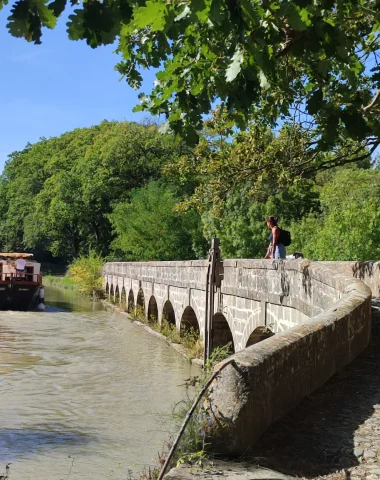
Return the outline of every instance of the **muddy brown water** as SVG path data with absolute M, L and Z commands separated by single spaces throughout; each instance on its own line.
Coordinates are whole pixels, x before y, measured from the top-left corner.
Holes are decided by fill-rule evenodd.
M 105 311 L 101 305 L 55 288 L 47 288 L 45 293 L 47 308 L 45 312 L 0 312 L 0 476 L 9 462 L 12 480 L 61 480 L 126 479 L 137 474 L 144 466 L 153 465 L 157 455 L 173 427 L 170 416 L 174 403 L 184 398 L 184 379 L 197 373 L 196 369 L 166 344 L 130 322 L 124 315 Z

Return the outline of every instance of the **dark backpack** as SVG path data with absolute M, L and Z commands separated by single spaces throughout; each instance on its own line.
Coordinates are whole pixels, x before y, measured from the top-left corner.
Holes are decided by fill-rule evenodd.
M 291 243 L 291 233 L 288 231 L 280 229 L 280 234 L 278 242 L 279 243 L 283 244 L 285 247 L 289 246 Z

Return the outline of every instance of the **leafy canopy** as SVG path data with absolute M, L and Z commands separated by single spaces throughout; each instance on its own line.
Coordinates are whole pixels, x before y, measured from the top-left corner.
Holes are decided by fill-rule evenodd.
M 95 0 L 87 1 L 71 0 L 73 9 L 68 22 L 68 35 L 71 40 L 84 39 L 91 47 L 118 42 L 117 50 L 123 59 L 115 67 L 133 88 L 140 88 L 142 81 L 141 69 L 158 68 L 157 79 L 151 93 L 141 97 L 140 109 L 166 116 L 169 128 L 196 144 L 205 113 L 209 113 L 214 102 L 220 102 L 231 126 L 245 128 L 249 119 L 270 126 L 286 120 L 297 121 L 306 128 L 319 150 L 326 150 L 344 136 L 374 148 L 379 142 L 380 65 L 379 60 L 380 30 L 380 0 L 374 0 Z M 67 7 L 67 0 L 17 0 L 12 7 L 8 28 L 12 35 L 40 44 L 43 27 L 54 28 L 58 18 Z M 9 1 L 0 0 L 0 7 Z
M 205 255 L 207 244 L 201 234 L 199 216 L 194 212 L 189 212 L 181 215 L 174 210 L 179 199 L 173 187 L 156 181 L 152 181 L 145 186 L 135 190 L 131 197 L 130 203 L 121 203 L 115 206 L 114 211 L 109 215 L 115 234 L 115 239 L 112 244 L 113 250 L 120 253 L 120 257 L 130 260 L 140 261 L 155 260 L 186 260 L 201 255 Z
M 128 201 L 133 190 L 154 179 L 160 178 L 162 167 L 181 153 L 181 145 L 175 144 L 173 136 L 160 134 L 156 125 L 106 121 L 94 127 L 73 130 L 59 137 L 41 141 L 9 156 L 3 172 L 0 176 L 0 245 L 3 250 L 18 250 L 31 249 L 45 252 L 69 260 L 82 254 L 87 254 L 90 247 L 95 251 L 103 255 L 109 254 L 110 244 L 113 239 L 112 229 L 107 214 L 112 213 L 114 204 Z
M 321 208 L 321 213 L 311 213 L 303 218 L 301 222 L 293 224 L 292 231 L 295 241 L 292 247 L 296 250 L 301 248 L 305 255 L 310 259 L 325 260 L 377 260 L 380 255 L 380 246 L 379 242 L 380 230 L 380 169 L 342 169 L 337 171 L 329 181 L 319 189 Z
M 331 169 L 343 165 L 367 162 L 370 166 L 370 149 L 364 148 L 360 142 L 348 141 L 338 144 L 328 152 L 321 152 L 314 148 L 311 134 L 299 125 L 285 124 L 276 135 L 267 127 L 250 123 L 247 131 L 236 133 L 231 137 L 223 119 L 217 113 L 206 122 L 210 134 L 202 137 L 196 147 L 165 166 L 166 173 L 188 180 L 196 179 L 195 192 L 181 204 L 180 209 L 194 206 L 200 210 L 211 209 L 216 216 L 231 199 L 231 195 L 238 194 L 243 202 L 250 203 L 254 201 L 260 203 L 265 202 L 269 192 L 272 196 L 280 191 L 298 184 L 302 190 L 315 176 L 318 171 Z M 289 203 L 287 208 L 294 209 Z

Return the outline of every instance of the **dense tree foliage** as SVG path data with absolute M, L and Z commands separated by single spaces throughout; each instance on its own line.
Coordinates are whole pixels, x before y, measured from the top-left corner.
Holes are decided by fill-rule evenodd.
M 133 192 L 130 203 L 121 203 L 115 206 L 114 211 L 110 216 L 112 224 L 117 235 L 112 245 L 115 252 L 140 261 L 153 260 L 172 260 L 174 251 L 177 260 L 184 260 L 193 258 L 195 252 L 202 257 L 207 249 L 207 245 L 200 229 L 200 217 L 193 211 L 182 215 L 175 211 L 176 204 L 180 201 L 180 197 L 175 194 L 175 188 L 151 181 L 147 186 Z
M 380 258 L 380 170 L 364 169 L 345 169 L 336 172 L 326 184 L 318 188 L 321 207 L 321 214 L 311 213 L 303 218 L 301 222 L 293 224 L 292 232 L 295 239 L 294 248 L 301 248 L 309 258 L 323 260 L 376 260 Z
M 294 159 L 286 148 L 291 140 L 300 151 L 304 137 L 285 125 L 280 135 L 275 136 L 265 127 L 255 127 L 231 140 L 210 130 L 194 151 L 174 141 L 173 135 L 159 133 L 157 126 L 149 124 L 103 122 L 97 126 L 68 132 L 58 138 L 44 139 L 34 145 L 27 145 L 23 151 L 11 154 L 0 178 L 0 249 L 5 250 L 33 250 L 41 260 L 50 256 L 66 262 L 92 252 L 95 258 L 105 257 L 122 260 L 179 260 L 206 257 L 210 238 L 215 235 L 220 238 L 224 257 L 263 257 L 267 247 L 269 232 L 264 222 L 266 215 L 279 215 L 281 226 L 292 230 L 293 242 L 287 252 L 302 251 L 311 259 L 379 259 L 380 213 L 380 171 L 376 162 L 372 165 L 368 159 L 319 172 L 311 169 L 308 177 L 292 176 L 281 169 L 282 164 L 294 166 Z M 260 162 L 263 151 L 272 161 L 271 171 L 266 167 L 252 175 L 251 161 Z M 330 153 L 319 153 L 322 161 L 329 165 Z
M 172 136 L 159 134 L 155 125 L 140 125 L 133 123 L 104 122 L 98 126 L 85 129 L 77 129 L 58 138 L 44 139 L 34 145 L 29 145 L 24 151 L 11 154 L 0 180 L 0 243 L 4 250 L 22 250 L 26 248 L 48 252 L 55 256 L 71 259 L 91 248 L 103 255 L 107 255 L 114 235 L 108 216 L 113 210 L 113 205 L 129 201 L 132 190 L 161 177 L 163 166 L 182 153 L 182 146 L 174 143 Z M 195 256 L 190 247 L 188 255 Z
M 158 69 L 157 80 L 150 95 L 141 95 L 141 109 L 165 116 L 171 129 L 195 143 L 203 124 L 204 114 L 209 112 L 214 102 L 219 102 L 229 124 L 243 129 L 252 118 L 257 124 L 271 126 L 287 121 L 299 124 L 312 140 L 305 153 L 310 154 L 317 149 L 325 151 L 349 139 L 359 142 L 358 149 L 368 146 L 373 149 L 379 144 L 380 74 L 379 54 L 380 38 L 380 0 L 206 0 L 94 0 L 90 1 L 72 0 L 70 5 L 75 6 L 68 23 L 68 35 L 71 40 L 84 39 L 93 48 L 118 41 L 117 51 L 122 57 L 116 68 L 133 88 L 140 88 L 142 81 L 141 70 L 152 67 Z M 43 27 L 54 28 L 58 18 L 67 7 L 66 0 L 15 0 L 7 27 L 12 35 L 40 44 Z M 0 7 L 9 1 L 0 0 Z
M 234 191 L 238 190 L 240 195 L 245 198 L 253 196 L 257 200 L 262 202 L 269 192 L 272 196 L 278 189 L 291 188 L 296 182 L 302 186 L 315 177 L 316 171 L 337 166 L 336 160 L 332 161 L 332 153 L 314 152 L 310 159 L 306 160 L 304 154 L 305 149 L 310 137 L 297 126 L 289 125 L 284 125 L 277 136 L 270 129 L 252 124 L 248 131 L 236 134 L 232 139 L 229 135 L 229 129 L 225 127 L 225 123 L 214 118 L 206 122 L 209 135 L 204 136 L 194 150 L 180 157 L 166 167 L 167 173 L 174 172 L 181 175 L 185 178 L 196 178 L 198 182 L 195 192 L 188 203 L 199 207 L 211 205 L 213 210 L 219 210 Z M 355 155 L 350 155 L 350 150 L 353 146 L 352 142 L 346 146 L 349 161 L 357 163 L 359 158 Z M 362 151 L 361 160 L 368 158 L 368 151 Z M 292 209 L 299 207 L 288 205 Z M 342 163 L 349 163 L 347 159 Z
M 251 196 L 244 195 L 244 189 L 238 189 L 229 193 L 223 207 L 216 211 L 212 208 L 204 211 L 203 216 L 204 233 L 208 237 L 216 236 L 220 238 L 224 255 L 228 258 L 234 257 L 243 258 L 261 258 L 268 245 L 269 232 L 266 226 L 265 220 L 266 216 L 275 215 L 280 218 L 280 227 L 290 227 L 292 222 L 299 222 L 307 214 L 313 211 L 319 212 L 319 196 L 313 189 L 313 182 L 309 181 L 276 192 L 270 189 L 257 195 Z M 293 245 L 290 251 L 295 251 Z M 246 185 L 246 190 L 250 189 Z

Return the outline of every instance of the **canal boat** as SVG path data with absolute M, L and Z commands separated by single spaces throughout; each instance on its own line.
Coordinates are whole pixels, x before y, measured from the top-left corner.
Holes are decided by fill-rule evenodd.
M 44 298 L 44 291 L 42 283 L 41 268 L 41 264 L 35 261 L 32 254 L 28 253 L 0 253 L 0 310 L 25 310 L 38 308 L 43 311 L 44 307 L 43 296 Z

